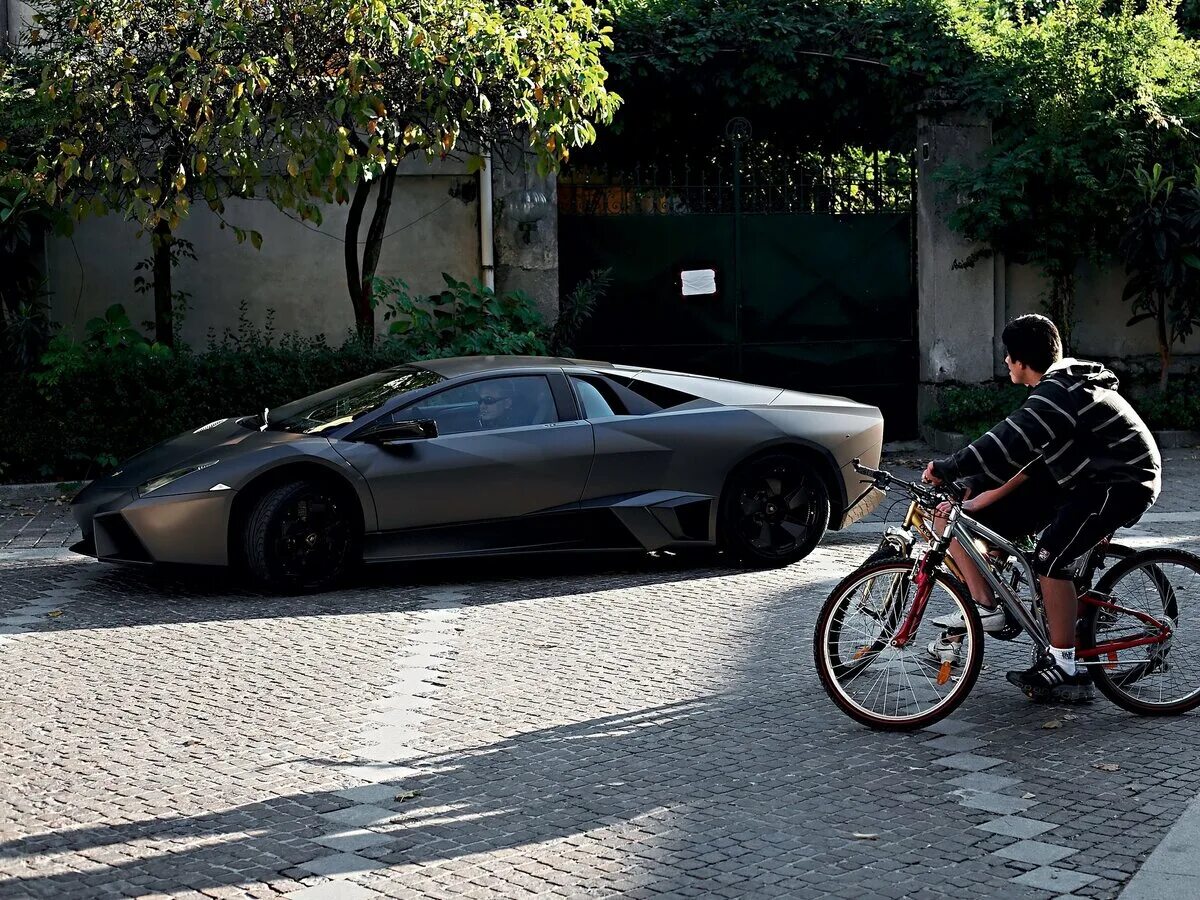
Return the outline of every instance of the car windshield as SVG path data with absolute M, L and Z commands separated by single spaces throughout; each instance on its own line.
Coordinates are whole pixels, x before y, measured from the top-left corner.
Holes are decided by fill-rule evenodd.
M 267 428 L 271 429 L 308 433 L 320 433 L 351 422 L 377 409 L 392 399 L 415 390 L 433 385 L 443 380 L 442 376 L 427 370 L 413 367 L 398 367 L 360 378 L 269 411 Z

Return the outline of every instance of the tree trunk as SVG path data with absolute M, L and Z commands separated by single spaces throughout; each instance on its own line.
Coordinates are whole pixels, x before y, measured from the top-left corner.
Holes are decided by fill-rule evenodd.
M 1074 351 L 1073 331 L 1074 317 L 1074 299 L 1075 277 L 1069 266 L 1055 266 L 1055 271 L 1050 272 L 1051 290 L 1047 311 L 1051 319 L 1059 330 L 1062 341 L 1064 356 L 1072 356 Z
M 370 309 L 363 310 L 361 304 L 361 281 L 358 251 L 358 237 L 363 211 L 370 194 L 370 183 L 361 179 L 356 186 L 349 210 L 345 232 L 344 255 L 348 292 L 355 316 L 356 327 L 359 339 L 365 344 L 370 345 L 374 340 L 374 315 Z
M 1165 392 L 1167 387 L 1171 357 L 1171 345 L 1168 335 L 1167 327 L 1168 297 L 1160 295 L 1158 299 L 1158 312 L 1156 318 L 1156 335 L 1161 364 L 1159 386 L 1160 392 Z
M 382 245 L 391 204 L 396 177 L 396 167 L 390 164 L 385 170 L 380 183 L 374 211 L 363 250 L 358 307 L 365 311 L 370 320 L 372 341 L 374 337 L 374 325 L 373 298 L 374 280 L 382 250 Z
M 155 328 L 155 341 L 173 348 L 175 343 L 173 309 L 171 250 L 173 239 L 169 224 L 161 219 L 155 226 L 151 238 L 153 262 L 153 285 Z

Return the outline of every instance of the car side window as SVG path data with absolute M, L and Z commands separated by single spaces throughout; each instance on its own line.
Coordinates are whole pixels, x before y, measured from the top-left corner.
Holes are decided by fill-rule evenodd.
M 577 377 L 572 377 L 571 381 L 581 405 L 584 418 L 588 420 L 613 417 L 617 414 L 596 385 Z
M 431 419 L 437 423 L 439 436 L 547 424 L 558 421 L 553 394 L 547 378 L 541 375 L 490 378 L 450 388 L 403 408 L 392 415 L 392 421 Z
M 588 419 L 618 416 L 641 416 L 660 411 L 664 407 L 649 398 L 612 378 L 599 374 L 571 374 L 570 379 L 582 406 Z

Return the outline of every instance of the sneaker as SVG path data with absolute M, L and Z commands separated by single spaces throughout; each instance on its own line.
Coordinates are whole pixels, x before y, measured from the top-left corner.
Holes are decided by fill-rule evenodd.
M 945 662 L 949 662 L 951 666 L 957 668 L 962 665 L 962 650 L 961 631 L 958 638 L 948 629 L 941 635 L 929 643 L 921 660 L 926 663 L 939 667 Z
M 1043 702 L 1073 704 L 1087 704 L 1092 702 L 1094 698 L 1093 682 L 1089 671 L 1083 666 L 1077 663 L 1076 681 L 1050 689 Z M 1040 697 L 1030 697 L 1036 701 L 1044 699 Z
M 1003 607 L 998 605 L 994 608 L 978 607 L 981 621 L 985 632 L 995 634 L 1004 630 L 1008 624 L 1008 618 Z M 947 634 L 963 634 L 966 630 L 964 615 L 960 612 L 943 616 L 932 620 L 933 625 L 943 628 Z
M 1007 681 L 1021 688 L 1032 700 L 1044 702 L 1089 702 L 1092 698 L 1092 680 L 1086 669 L 1079 667 L 1076 673 L 1072 675 L 1066 673 L 1051 656 L 1047 655 L 1026 671 L 1011 671 L 1006 674 Z

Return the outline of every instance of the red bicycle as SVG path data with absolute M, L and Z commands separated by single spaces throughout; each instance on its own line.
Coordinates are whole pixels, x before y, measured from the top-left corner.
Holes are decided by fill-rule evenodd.
M 928 514 L 947 499 L 952 504 L 945 529 L 917 559 L 889 558 L 856 570 L 835 588 L 820 611 L 814 636 L 814 657 L 823 686 L 835 703 L 849 716 L 870 727 L 888 730 L 915 730 L 945 718 L 965 700 L 982 669 L 984 634 L 976 608 L 965 586 L 945 566 L 948 547 L 955 538 L 985 575 L 1011 620 L 1032 639 L 1034 658 L 1049 652 L 1048 630 L 1039 585 L 1026 552 L 961 512 L 962 499 L 952 486 L 937 487 L 901 480 L 886 472 L 859 466 L 854 466 L 881 490 L 900 487 Z M 1093 588 L 1081 593 L 1077 660 L 1086 667 L 1099 691 L 1125 710 L 1144 715 L 1176 715 L 1200 706 L 1200 657 L 1190 644 L 1180 644 L 1178 636 L 1200 633 L 1200 556 L 1170 548 L 1136 551 L 1108 568 Z M 943 640 L 947 622 L 955 622 L 953 646 Z

